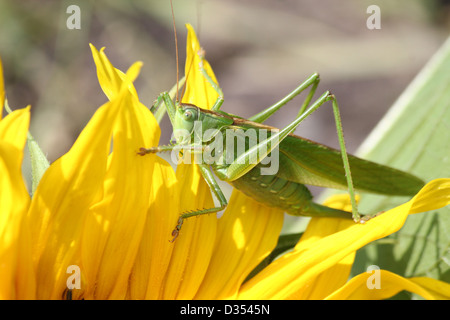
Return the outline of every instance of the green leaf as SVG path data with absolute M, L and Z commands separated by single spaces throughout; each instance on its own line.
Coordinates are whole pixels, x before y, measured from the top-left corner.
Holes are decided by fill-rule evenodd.
M 42 176 L 49 166 L 50 164 L 42 150 L 36 141 L 28 131 L 27 136 L 27 142 L 29 150 L 32 172 L 32 195 L 35 191 Z M 5 110 L 9 113 L 13 112 L 12 111 L 9 106 L 7 99 L 5 99 Z
M 427 182 L 433 179 L 450 177 L 450 37 L 442 47 L 432 58 L 392 107 L 361 147 L 358 153 L 361 157 L 415 174 Z M 358 251 L 352 272 L 353 276 L 365 271 L 369 265 L 375 265 L 406 277 L 419 276 L 426 276 L 450 282 L 450 206 L 436 211 L 410 215 L 402 229 L 389 237 L 370 244 Z M 359 208 L 362 213 L 370 213 L 388 209 L 408 201 L 403 197 L 386 197 L 363 194 Z
M 28 133 L 27 138 L 27 142 L 30 155 L 31 166 L 32 170 L 32 193 L 33 195 L 38 185 L 40 180 L 50 164 L 42 150 L 39 146 L 35 139 L 34 139 L 30 133 Z

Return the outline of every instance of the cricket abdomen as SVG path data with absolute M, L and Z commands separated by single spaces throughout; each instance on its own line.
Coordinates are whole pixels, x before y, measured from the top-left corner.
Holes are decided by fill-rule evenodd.
M 299 216 L 321 216 L 334 217 L 351 218 L 351 213 L 334 209 L 317 204 L 312 201 L 312 195 L 306 186 L 298 183 L 281 178 L 275 175 L 261 175 L 259 166 L 257 166 L 240 178 L 229 182 L 234 187 L 250 197 L 261 203 L 271 207 L 275 207 L 281 209 L 289 214 Z
M 303 185 L 280 178 L 275 175 L 260 175 L 259 168 L 256 167 L 240 178 L 229 183 L 248 196 L 259 202 L 272 207 L 276 207 L 284 210 L 290 213 L 294 211 L 295 212 L 304 207 L 312 198 L 311 194 L 307 188 Z

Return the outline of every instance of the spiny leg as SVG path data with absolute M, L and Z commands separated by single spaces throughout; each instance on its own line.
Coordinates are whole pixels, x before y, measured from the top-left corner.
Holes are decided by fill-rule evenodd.
M 154 153 L 158 153 L 162 152 L 171 151 L 176 147 L 172 145 L 167 145 L 165 146 L 160 146 L 148 148 L 141 147 L 137 153 L 139 155 L 143 156 L 147 154 Z
M 282 107 L 306 89 L 311 86 L 310 92 L 301 107 L 297 117 L 304 113 L 306 109 L 311 101 L 313 96 L 320 81 L 319 74 L 315 73 L 285 97 L 283 99 L 264 110 L 253 116 L 248 119 L 254 122 L 262 123 L 266 120 Z
M 330 93 L 327 97 L 325 101 L 332 101 L 332 105 L 338 137 L 344 169 L 346 179 L 352 207 L 352 217 L 355 222 L 360 222 L 361 220 L 360 214 L 358 212 L 355 196 L 353 181 L 352 177 L 347 153 L 345 143 L 343 132 L 342 123 L 339 109 L 337 101 L 334 95 Z M 298 116 L 302 114 L 303 106 L 300 111 Z M 315 88 L 312 88 L 311 91 L 315 90 Z M 369 216 L 366 220 L 371 218 Z M 305 113 L 308 113 L 308 109 Z M 318 107 L 322 105 L 321 103 Z
M 194 211 L 181 214 L 177 224 L 175 228 L 172 232 L 173 239 L 170 241 L 172 242 L 178 237 L 180 230 L 185 219 L 195 216 L 214 213 L 218 212 L 222 210 L 227 206 L 227 202 L 226 198 L 214 178 L 208 166 L 203 164 L 197 164 L 203 177 L 212 191 L 216 198 L 219 200 L 220 206 L 217 207 Z
M 337 101 L 334 95 L 330 95 L 329 98 L 332 102 L 333 111 L 335 119 L 336 126 L 341 152 L 344 168 L 346 178 L 351 201 L 352 209 L 352 217 L 355 222 L 360 222 L 360 215 L 358 212 L 355 196 L 354 188 L 350 168 L 349 162 L 344 139 L 343 132 L 342 123 L 338 106 Z
M 162 94 L 160 94 L 155 100 L 150 108 L 150 111 L 155 115 L 161 108 L 163 100 L 162 98 Z
M 319 74 L 315 73 L 309 78 L 311 79 L 312 77 L 313 81 L 312 86 L 306 98 L 297 115 L 297 117 L 299 116 L 306 111 L 306 109 L 311 101 L 319 84 L 320 80 Z
M 139 155 L 143 156 L 147 154 L 156 153 L 166 152 L 175 150 L 184 154 L 185 151 L 189 151 L 193 154 L 201 154 L 205 151 L 205 146 L 201 145 L 179 145 L 173 144 L 175 145 L 164 145 L 155 147 L 147 148 L 141 147 L 137 153 Z
M 188 212 L 181 214 L 179 219 L 175 228 L 172 232 L 173 239 L 170 241 L 172 242 L 177 238 L 181 229 L 184 220 L 190 217 L 207 214 L 218 212 L 222 210 L 227 206 L 227 202 L 226 198 L 214 178 L 208 166 L 203 164 L 197 164 L 204 179 L 215 196 L 218 200 L 221 206 L 212 208 Z M 204 146 L 197 146 L 193 145 L 187 146 L 172 145 L 170 146 L 161 146 L 150 148 L 140 148 L 138 154 L 142 156 L 151 153 L 156 153 L 168 151 L 171 151 L 175 149 L 188 149 L 195 152 L 203 153 L 204 149 Z
M 172 124 L 174 123 L 175 115 L 176 110 L 178 105 L 178 101 L 174 103 L 170 95 L 170 93 L 166 92 L 162 92 L 164 93 L 160 93 L 154 103 L 150 109 L 151 112 L 155 114 L 160 108 L 162 104 L 163 103 L 168 114 L 171 122 Z M 159 116 L 162 118 L 162 115 Z

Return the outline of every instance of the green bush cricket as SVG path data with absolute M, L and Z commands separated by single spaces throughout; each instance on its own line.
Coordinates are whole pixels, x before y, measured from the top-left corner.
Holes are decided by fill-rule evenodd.
M 270 107 L 248 119 L 229 114 L 220 110 L 224 100 L 221 89 L 215 84 L 203 68 L 201 68 L 203 74 L 220 95 L 210 111 L 190 104 L 182 104 L 172 100 L 166 91 L 158 97 L 156 105 L 164 104 L 170 117 L 176 141 L 174 145 L 140 149 L 139 154 L 153 153 L 177 150 L 191 151 L 195 155 L 209 153 L 210 157 L 197 157 L 201 161 L 197 163 L 203 177 L 220 203 L 219 206 L 181 214 L 178 224 L 173 232 L 174 240 L 177 236 L 184 220 L 190 217 L 222 211 L 226 206 L 227 201 L 215 179 L 212 172 L 220 179 L 227 182 L 247 195 L 266 205 L 280 208 L 292 215 L 317 217 L 318 216 L 352 218 L 357 222 L 366 220 L 372 216 L 367 214 L 361 221 L 356 205 L 354 190 L 391 195 L 411 196 L 418 192 L 424 184 L 422 180 L 408 173 L 352 156 L 346 153 L 337 100 L 328 90 L 310 105 L 312 98 L 320 81 L 319 74 L 314 74 L 284 98 Z M 341 151 L 337 150 L 297 136 L 292 133 L 301 122 L 327 101 L 332 103 Z M 340 189 L 348 188 L 352 201 L 353 212 L 351 213 L 323 206 L 312 201 L 312 195 L 304 184 Z M 281 130 L 262 124 L 265 120 L 296 96 L 309 87 L 309 93 L 294 121 Z M 262 161 L 274 151 L 278 151 L 279 159 L 278 172 L 270 174 L 261 174 L 261 170 L 267 169 L 267 165 Z M 220 137 L 230 135 L 230 131 L 234 134 L 233 138 L 244 143 L 244 149 L 239 152 L 236 144 L 229 149 L 230 145 Z M 266 139 L 257 140 L 263 131 Z M 252 131 L 256 132 L 256 139 L 251 134 L 247 134 Z M 211 163 L 211 155 L 216 158 Z M 200 132 L 196 123 L 201 125 Z

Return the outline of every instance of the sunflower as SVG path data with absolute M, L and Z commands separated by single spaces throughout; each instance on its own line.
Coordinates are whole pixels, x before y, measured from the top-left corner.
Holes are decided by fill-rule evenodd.
M 141 157 L 137 153 L 141 147 L 158 146 L 161 129 L 149 109 L 140 102 L 133 83 L 139 73 L 141 62 L 134 63 L 125 74 L 112 66 L 104 51 L 91 46 L 100 85 L 109 100 L 97 110 L 68 152 L 51 164 L 42 177 L 32 197 L 28 193 L 20 170 L 30 117 L 29 107 L 9 113 L 0 123 L 0 299 L 60 299 L 70 297 L 74 299 L 380 299 L 389 297 L 402 290 L 408 290 L 428 299 L 449 299 L 450 285 L 430 278 L 404 278 L 385 270 L 374 270 L 375 274 L 365 273 L 348 279 L 356 250 L 370 242 L 384 237 L 400 229 L 409 215 L 436 209 L 450 204 L 450 179 L 431 180 L 412 200 L 362 224 L 337 219 L 312 218 L 305 232 L 291 252 L 282 255 L 248 280 L 248 276 L 276 247 L 283 222 L 283 213 L 278 209 L 268 208 L 234 189 L 223 217 L 208 215 L 187 219 L 176 241 L 170 243 L 180 212 L 214 206 L 209 189 L 195 165 L 180 164 L 175 172 L 167 162 L 154 154 Z M 187 84 L 183 101 L 209 108 L 218 97 L 198 68 L 200 46 L 192 27 L 188 24 L 187 57 Z M 349 199 L 345 196 L 336 196 L 325 202 L 328 206 L 349 210 Z M 3 80 L 0 75 L 0 104 L 4 101 Z M 205 61 L 205 71 L 216 81 L 210 65 Z M 380 287 L 368 285 L 379 280 Z

